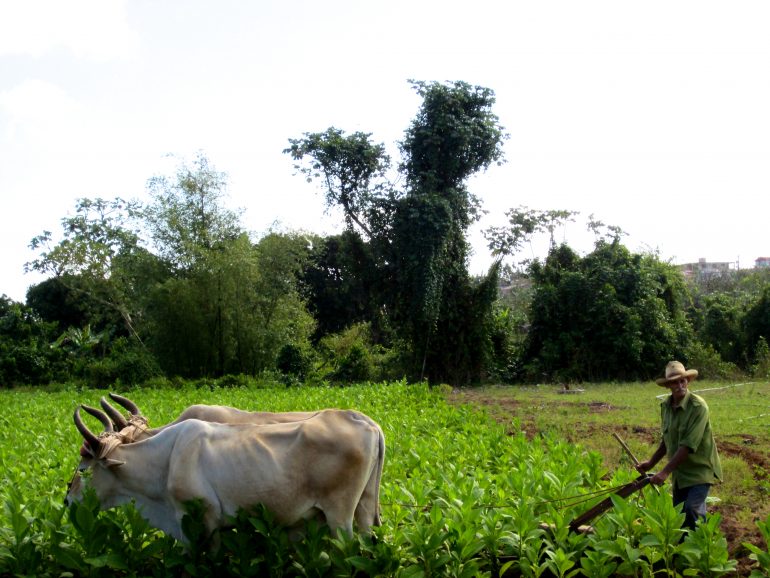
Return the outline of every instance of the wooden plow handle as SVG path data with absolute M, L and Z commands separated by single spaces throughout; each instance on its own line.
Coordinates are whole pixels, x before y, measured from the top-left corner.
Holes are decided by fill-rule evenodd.
M 603 500 L 586 512 L 576 518 L 570 522 L 569 527 L 570 531 L 574 532 L 578 532 L 580 527 L 585 525 L 592 520 L 612 507 L 612 503 L 611 496 Z M 623 486 L 612 494 L 624 498 L 640 490 L 649 484 L 652 475 L 648 474 L 642 474 L 634 481 Z

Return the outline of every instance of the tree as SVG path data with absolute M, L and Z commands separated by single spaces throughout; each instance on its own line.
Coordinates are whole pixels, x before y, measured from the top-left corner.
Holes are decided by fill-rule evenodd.
M 372 224 L 368 222 L 375 198 L 381 195 L 385 188 L 385 175 L 390 166 L 390 161 L 383 144 L 374 144 L 370 142 L 371 133 L 356 132 L 348 136 L 341 130 L 332 127 L 321 133 L 305 133 L 303 139 L 289 139 L 290 146 L 282 152 L 290 155 L 298 163 L 293 166 L 298 172 L 305 175 L 308 182 L 320 178 L 324 180 L 327 207 L 338 206 L 342 208 L 346 224 L 351 229 L 354 225 L 369 238 L 373 236 Z M 306 157 L 310 159 L 309 163 L 302 162 Z
M 487 228 L 483 233 L 493 256 L 501 258 L 513 256 L 522 250 L 524 245 L 531 242 L 534 235 L 547 232 L 549 236 L 549 249 L 555 248 L 554 234 L 557 227 L 574 220 L 578 212 L 563 210 L 550 210 L 542 211 L 534 210 L 522 205 L 517 208 L 513 208 L 505 212 L 509 222 L 507 226 Z
M 479 379 L 480 360 L 487 354 L 484 341 L 472 344 L 455 338 L 471 325 L 490 317 L 493 298 L 488 300 L 488 292 L 475 287 L 467 272 L 468 245 L 465 236 L 468 227 L 478 215 L 479 202 L 467 189 L 464 182 L 472 175 L 502 161 L 502 144 L 506 136 L 492 110 L 494 95 L 491 90 L 461 82 L 447 83 L 411 82 L 424 102 L 399 145 L 403 157 L 398 170 L 404 176 L 405 190 L 397 192 L 383 180 L 389 164 L 382 145 L 371 145 L 368 134 L 358 133 L 346 138 L 341 130 L 331 128 L 324 133 L 306 134 L 303 139 L 291 139 L 287 152 L 298 162 L 307 162 L 301 172 L 311 179 L 319 179 L 325 184 L 327 206 L 341 206 L 349 228 L 357 227 L 366 237 L 378 276 L 379 300 L 397 337 L 405 344 L 411 361 L 409 371 L 415 377 L 429 376 L 431 381 Z
M 493 303 L 496 296 L 484 289 L 497 286 L 497 265 L 491 269 L 489 276 L 475 288 L 466 268 L 469 250 L 466 238 L 467 229 L 479 213 L 479 202 L 467 189 L 465 183 L 469 177 L 495 163 L 500 164 L 503 158 L 502 145 L 506 136 L 492 110 L 495 99 L 492 90 L 459 82 L 444 84 L 412 81 L 412 85 L 424 101 L 400 144 L 403 157 L 401 169 L 406 175 L 407 193 L 397 206 L 394 221 L 394 245 L 399 266 L 395 276 L 401 289 L 397 302 L 391 302 L 395 325 L 411 344 L 415 361 L 420 360 L 420 377 L 428 375 L 432 381 L 449 380 L 462 383 L 481 379 L 481 369 L 490 353 L 490 344 L 482 328 L 491 320 Z M 467 334 L 477 339 L 474 344 L 460 337 Z
M 306 266 L 301 274 L 301 282 L 308 307 L 317 323 L 315 341 L 328 334 L 337 333 L 355 324 L 369 321 L 374 335 L 381 336 L 386 331 L 379 300 L 378 275 L 371 245 L 365 242 L 356 231 L 346 230 L 342 234 L 326 237 L 317 237 L 312 240 L 313 246 Z
M 148 189 L 153 202 L 143 210 L 143 220 L 149 231 L 153 246 L 159 255 L 176 270 L 185 271 L 194 266 L 203 252 L 214 248 L 217 244 L 237 238 L 242 232 L 239 222 L 240 216 L 238 212 L 227 209 L 224 205 L 227 177 L 225 173 L 216 170 L 204 154 L 199 152 L 190 166 L 185 162 L 180 163 L 173 178 L 163 175 L 157 175 L 148 180 Z
M 99 336 L 98 347 L 77 349 L 78 374 L 93 384 L 106 384 L 118 378 L 126 382 L 157 374 L 159 364 L 168 374 L 192 377 L 230 373 L 253 373 L 274 367 L 278 351 L 287 343 L 305 346 L 314 325 L 298 292 L 296 280 L 309 250 L 301 239 L 282 240 L 270 235 L 255 246 L 240 226 L 238 213 L 223 206 L 227 175 L 216 170 L 202 153 L 190 164 L 181 163 L 173 176 L 154 176 L 148 183 L 153 201 L 147 206 L 121 200 L 79 199 L 75 216 L 62 219 L 63 237 L 57 244 L 49 231 L 33 239 L 32 246 L 40 251 L 40 256 L 27 267 L 54 276 L 31 290 L 27 299 L 47 318 L 58 323 L 61 351 L 91 342 L 84 335 Z
M 90 300 L 119 314 L 128 333 L 140 340 L 134 321 L 136 313 L 135 305 L 128 296 L 130 281 L 123 275 L 116 263 L 147 254 L 139 246 L 138 232 L 132 225 L 139 207 L 138 203 L 117 198 L 113 200 L 81 198 L 77 200 L 75 216 L 62 218 L 62 239 L 54 245 L 51 231 L 46 231 L 32 240 L 29 247 L 40 252 L 39 257 L 25 265 L 25 269 L 51 275 L 70 291 L 84 295 Z
M 58 277 L 52 277 L 29 287 L 26 298 L 26 305 L 35 311 L 44 321 L 56 323 L 59 332 L 65 331 L 69 327 L 82 327 L 93 322 L 95 306 L 82 297 L 87 293 L 82 290 L 74 290 L 70 288 L 78 282 L 77 278 L 69 279 L 65 281 Z
M 5 295 L 0 295 L 0 387 L 8 387 L 19 384 L 42 384 L 62 376 L 62 354 L 49 346 L 55 338 L 56 332 L 55 324 L 42 321 L 32 309 L 13 301 Z
M 602 240 L 596 243 L 594 251 L 582 259 L 565 244 L 552 249 L 544 264 L 537 261 L 529 268 L 535 288 L 530 316 L 531 327 L 527 339 L 523 362 L 529 379 L 589 381 L 613 379 L 646 379 L 657 371 L 662 360 L 683 357 L 689 343 L 691 330 L 684 314 L 681 275 L 673 266 L 662 263 L 654 256 L 633 254 L 616 240 L 610 243 Z
M 745 339 L 745 351 L 751 364 L 756 363 L 758 350 L 758 346 L 763 339 L 766 342 L 770 341 L 770 287 L 765 287 L 761 295 L 746 312 L 742 322 Z

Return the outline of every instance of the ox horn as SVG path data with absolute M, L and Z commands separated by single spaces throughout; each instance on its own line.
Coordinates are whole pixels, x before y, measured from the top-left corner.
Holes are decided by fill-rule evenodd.
M 89 430 L 87 426 L 84 424 L 80 415 L 80 407 L 77 407 L 74 412 L 74 421 L 78 430 L 83 437 L 90 448 L 97 456 L 100 451 L 102 444 L 101 440 Z
M 128 399 L 122 396 L 113 393 L 109 393 L 110 398 L 117 403 L 126 409 L 133 416 L 138 416 L 143 415 L 135 403 Z
M 86 405 L 80 406 L 88 413 L 99 420 L 103 424 L 105 432 L 114 432 L 114 427 L 112 422 L 108 416 L 103 412 L 99 410 Z
M 107 402 L 107 400 L 102 396 L 100 400 L 100 405 L 116 427 L 121 430 L 125 428 L 129 425 L 128 421 L 126 420 L 121 412 Z

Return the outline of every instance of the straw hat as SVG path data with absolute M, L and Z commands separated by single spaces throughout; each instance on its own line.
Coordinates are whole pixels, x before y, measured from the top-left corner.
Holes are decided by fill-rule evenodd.
M 669 383 L 684 377 L 691 381 L 697 377 L 698 371 L 694 369 L 686 370 L 683 364 L 678 361 L 670 361 L 665 368 L 665 377 L 657 379 L 656 383 L 661 386 L 665 386 Z

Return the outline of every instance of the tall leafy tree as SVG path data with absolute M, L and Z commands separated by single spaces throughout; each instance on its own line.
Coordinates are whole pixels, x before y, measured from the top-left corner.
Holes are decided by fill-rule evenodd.
M 390 160 L 383 145 L 370 142 L 371 133 L 357 132 L 347 135 L 341 130 L 332 127 L 321 133 L 306 133 L 302 139 L 289 139 L 290 146 L 283 151 L 297 161 L 294 168 L 309 181 L 320 178 L 324 184 L 327 207 L 339 206 L 342 210 L 346 224 L 350 229 L 355 228 L 369 238 L 375 235 L 376 223 L 371 223 L 370 219 L 376 220 L 377 199 L 387 194 L 387 181 L 385 176 L 390 166 Z M 303 162 L 307 157 L 311 161 Z
M 143 213 L 153 246 L 173 273 L 167 281 L 154 287 L 149 312 L 152 329 L 151 342 L 166 372 L 186 376 L 255 373 L 273 366 L 279 349 L 293 339 L 306 340 L 312 329 L 312 323 L 297 292 L 295 281 L 300 267 L 297 262 L 303 241 L 282 244 L 271 234 L 254 246 L 240 225 L 240 214 L 225 207 L 227 176 L 215 168 L 204 155 L 199 154 L 191 164 L 181 163 L 173 177 L 155 176 L 147 183 L 153 200 Z
M 492 108 L 495 101 L 493 90 L 462 83 L 412 82 L 413 87 L 424 101 L 400 144 L 403 159 L 400 168 L 406 177 L 407 191 L 396 207 L 393 228 L 394 245 L 398 267 L 394 272 L 395 285 L 404 289 L 391 293 L 398 298 L 391 302 L 395 326 L 411 345 L 414 362 L 419 362 L 419 374 L 434 381 L 447 380 L 458 382 L 477 380 L 491 347 L 487 333 L 482 328 L 491 318 L 494 295 L 484 289 L 496 286 L 497 266 L 489 273 L 494 279 L 485 280 L 476 287 L 467 270 L 469 247 L 466 237 L 467 229 L 479 213 L 479 201 L 467 190 L 466 182 L 474 174 L 503 159 L 502 145 L 506 136 Z M 474 343 L 458 338 L 467 332 L 474 336 Z
M 236 238 L 243 232 L 240 223 L 240 213 L 227 208 L 225 204 L 227 177 L 225 173 L 217 170 L 203 153 L 198 153 L 191 163 L 181 162 L 174 176 L 156 175 L 149 180 L 147 185 L 152 201 L 144 210 L 143 219 L 151 238 L 154 250 L 175 269 L 183 271 L 192 268 L 205 252 L 213 249 L 219 244 Z
M 411 82 L 424 101 L 400 145 L 402 160 L 398 167 L 405 184 L 404 191 L 397 191 L 383 182 L 389 162 L 382 145 L 371 144 L 368 134 L 357 133 L 346 138 L 343 132 L 332 128 L 323 133 L 307 134 L 301 139 L 292 139 L 286 152 L 299 162 L 300 171 L 311 179 L 318 178 L 325 184 L 327 205 L 341 207 L 348 225 L 364 234 L 372 248 L 373 262 L 379 273 L 380 300 L 398 337 L 404 342 L 411 359 L 411 373 L 416 376 L 427 376 L 433 381 L 478 379 L 479 358 L 487 354 L 484 340 L 473 344 L 446 338 L 448 334 L 459 335 L 467 326 L 491 316 L 491 301 L 486 290 L 475 287 L 467 272 L 468 245 L 464 234 L 479 212 L 479 202 L 467 189 L 466 180 L 477 172 L 502 161 L 502 144 L 506 135 L 492 111 L 495 96 L 491 90 L 461 82 L 445 83 Z
M 25 265 L 26 270 L 32 270 L 52 276 L 71 293 L 84 295 L 91 303 L 97 303 L 119 315 L 128 334 L 140 340 L 136 325 L 137 305 L 130 297 L 132 282 L 118 264 L 148 257 L 147 253 L 140 247 L 139 238 L 134 219 L 139 208 L 138 203 L 118 198 L 112 200 L 80 198 L 76 203 L 75 215 L 62 218 L 62 238 L 54 244 L 52 232 L 46 231 L 31 240 L 30 247 L 39 252 L 39 257 Z

